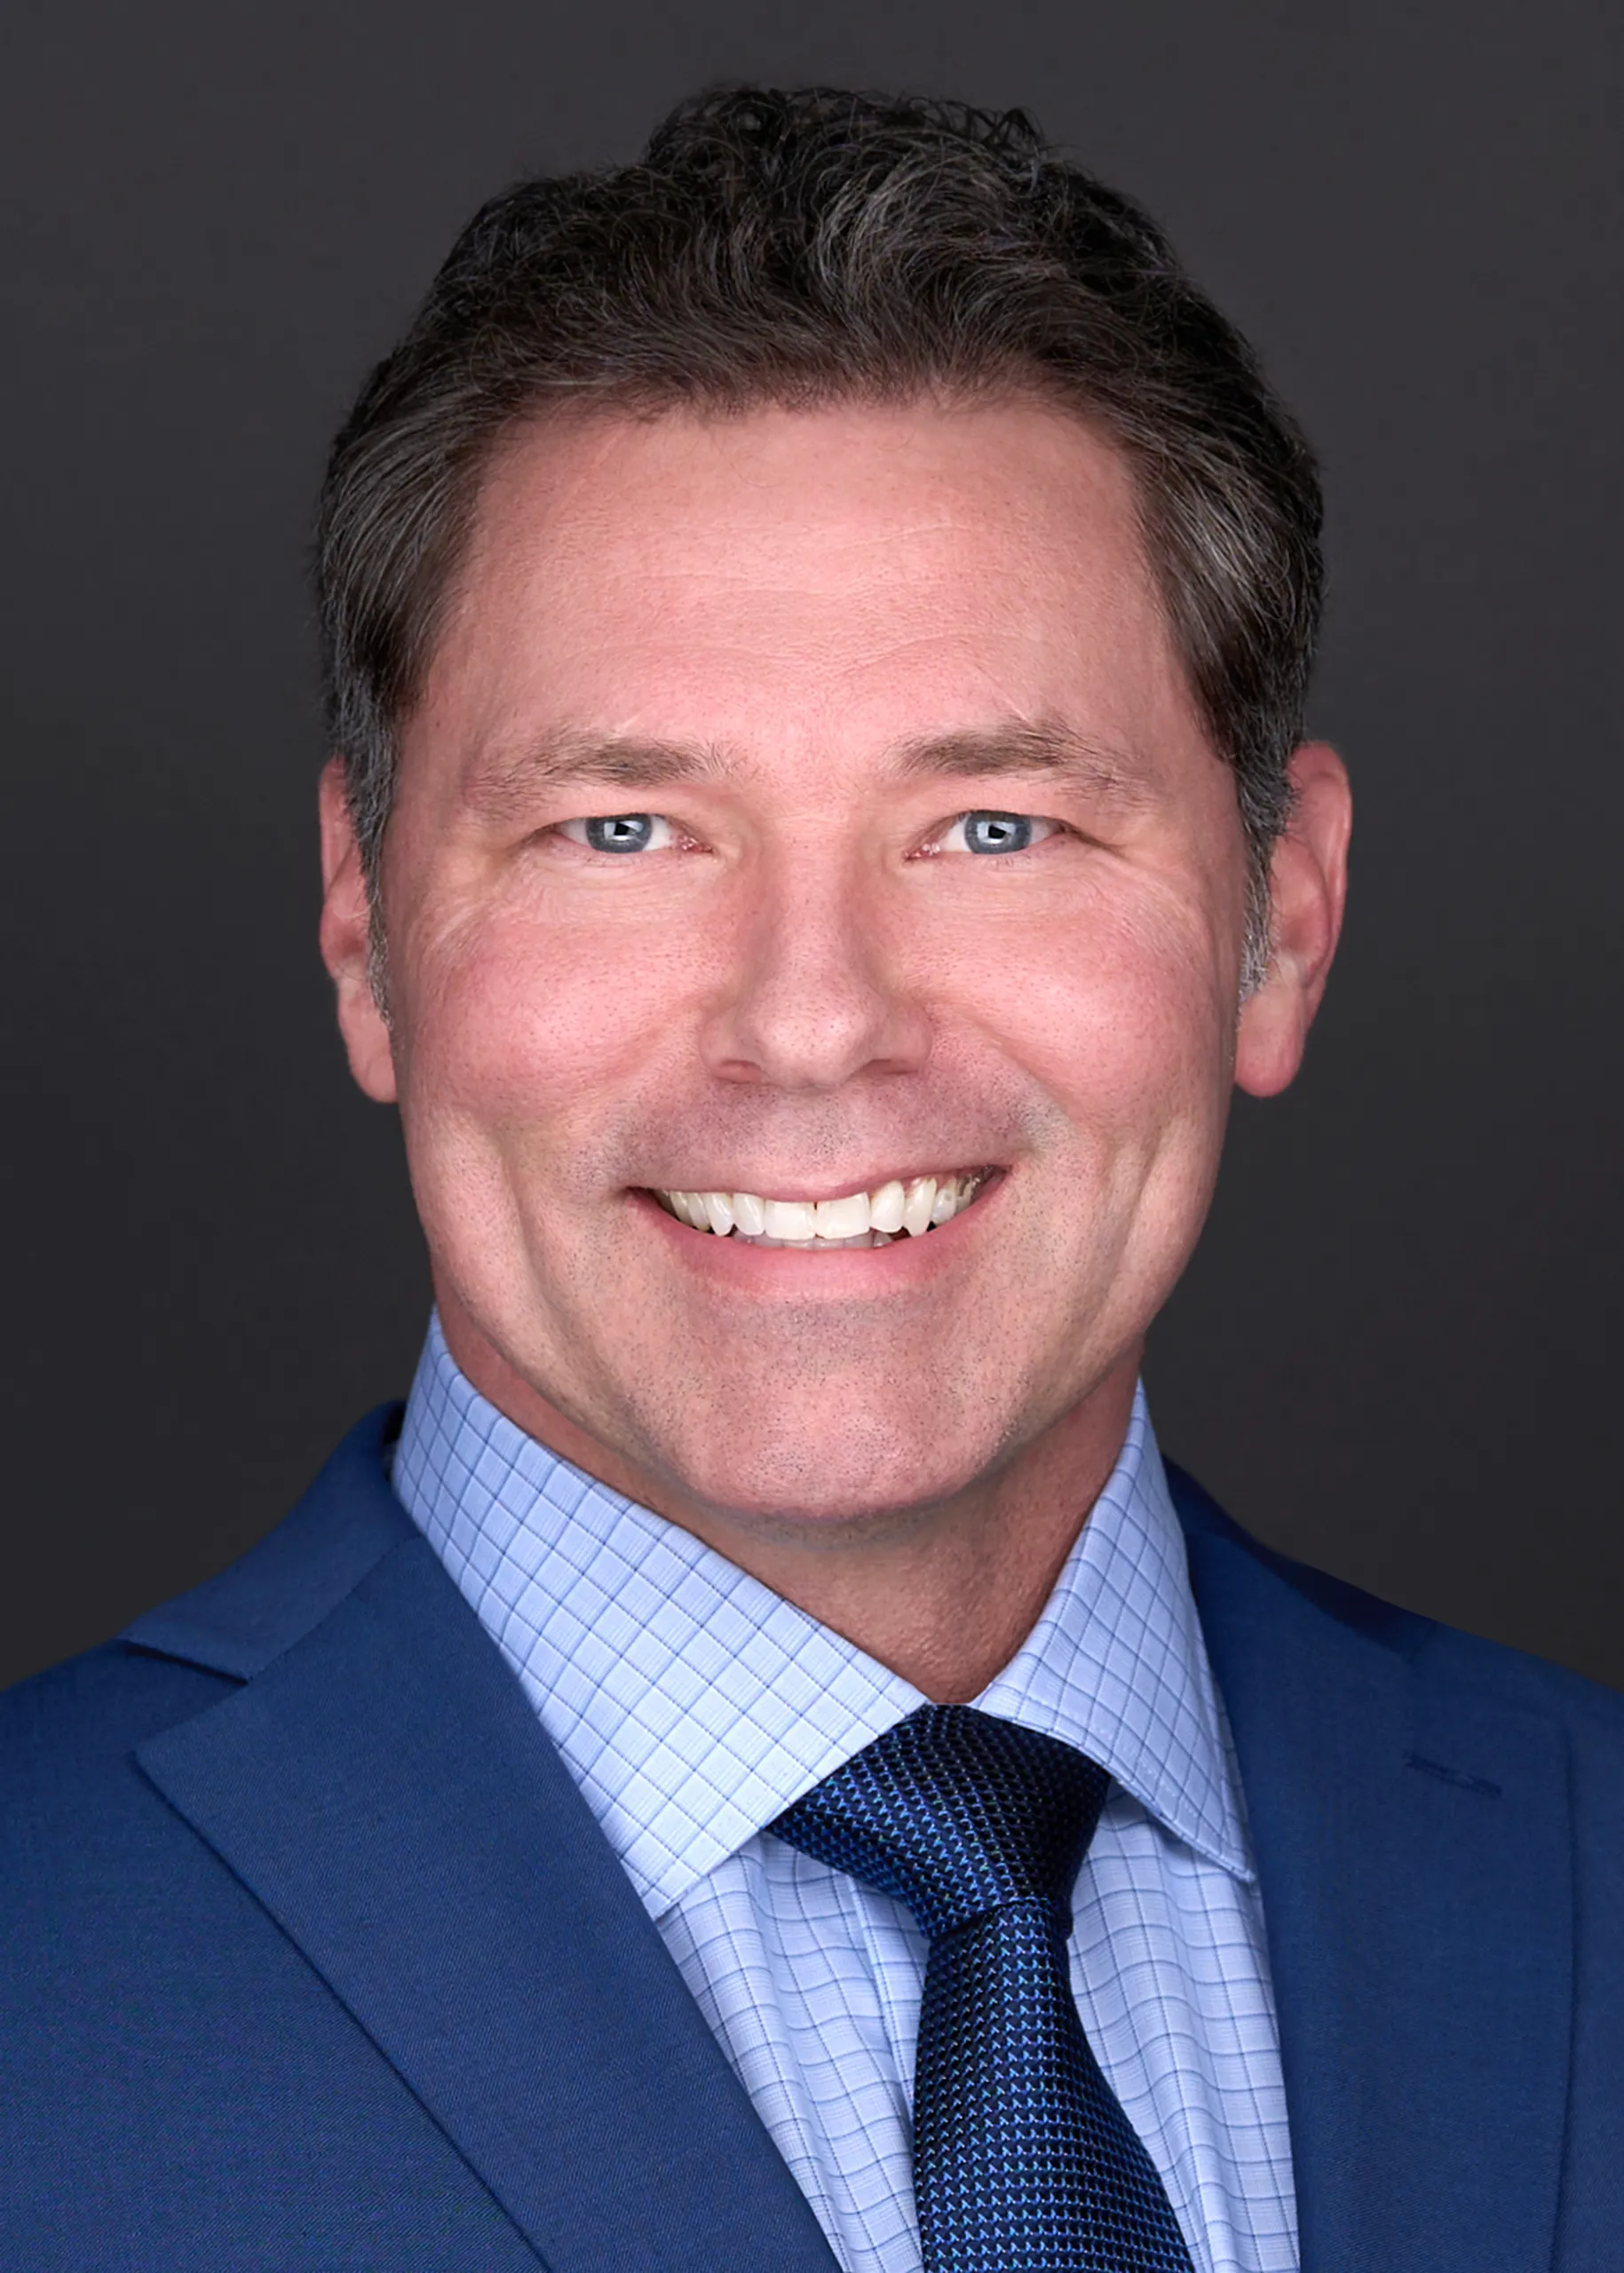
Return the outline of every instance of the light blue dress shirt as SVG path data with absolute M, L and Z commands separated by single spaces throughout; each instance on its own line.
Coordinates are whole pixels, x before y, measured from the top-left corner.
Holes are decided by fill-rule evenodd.
M 847 2273 L 921 2273 L 909 2168 L 910 2091 L 926 1944 L 900 1905 L 766 1835 L 763 1827 L 795 1799 L 925 1700 L 910 1684 L 676 1526 L 597 1483 L 523 1434 L 476 1391 L 455 1366 L 434 1320 L 412 1390 L 392 1473 L 397 1493 L 519 1677 Z M 1107 1768 L 1115 1780 L 1077 1887 L 1070 1962 L 1080 2015 L 1099 2062 L 1162 2177 L 1199 2273 L 1295 2273 L 1297 2256 L 1289 2144 L 1262 1919 L 1232 1756 L 1189 1586 L 1183 1539 L 1140 1392 L 1122 1453 L 1030 1637 L 976 1705 L 1073 1744 Z

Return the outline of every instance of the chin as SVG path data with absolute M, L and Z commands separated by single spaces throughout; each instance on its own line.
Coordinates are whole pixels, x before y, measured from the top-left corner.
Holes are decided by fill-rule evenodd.
M 864 1426 L 846 1414 L 836 1430 L 825 1417 L 808 1426 L 745 1437 L 724 1429 L 707 1431 L 703 1441 L 661 1446 L 658 1465 L 685 1495 L 722 1518 L 753 1528 L 787 1526 L 801 1532 L 901 1521 L 954 1498 L 996 1464 L 998 1446 L 982 1436 L 975 1444 L 944 1441 L 939 1429 L 899 1430 L 894 1416 Z

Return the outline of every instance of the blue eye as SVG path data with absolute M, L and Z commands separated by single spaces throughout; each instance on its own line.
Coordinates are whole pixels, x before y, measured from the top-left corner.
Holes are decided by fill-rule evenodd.
M 974 853 L 991 854 L 1018 852 L 1030 848 L 1034 835 L 1032 817 L 1012 813 L 982 811 L 963 815 L 961 823 L 966 849 Z
M 655 817 L 648 814 L 623 814 L 587 819 L 584 823 L 584 837 L 590 848 L 600 852 L 629 853 L 645 851 L 653 840 Z
M 680 833 L 665 816 L 648 813 L 621 813 L 574 818 L 556 824 L 557 835 L 595 852 L 623 855 L 673 850 L 680 841 Z

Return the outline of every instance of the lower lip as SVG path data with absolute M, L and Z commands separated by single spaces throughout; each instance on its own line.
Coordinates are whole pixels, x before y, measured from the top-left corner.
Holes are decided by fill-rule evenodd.
M 971 1224 L 995 1203 L 1006 1178 L 999 1174 L 985 1184 L 971 1204 L 946 1223 L 919 1236 L 898 1235 L 882 1247 L 764 1247 L 737 1237 L 700 1232 L 679 1222 L 646 1192 L 634 1192 L 628 1196 L 658 1233 L 670 1241 L 675 1258 L 711 1281 L 754 1295 L 804 1299 L 812 1294 L 843 1301 L 913 1289 L 953 1264 L 964 1252 Z

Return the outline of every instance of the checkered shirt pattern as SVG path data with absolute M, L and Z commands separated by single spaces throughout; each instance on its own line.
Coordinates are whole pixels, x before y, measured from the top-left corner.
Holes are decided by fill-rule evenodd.
M 392 1473 L 398 1494 L 514 1671 L 848 2273 L 921 2273 L 911 2181 L 910 2099 L 927 1944 L 901 1905 L 764 1833 L 773 1818 L 926 1700 L 917 1690 L 681 1530 L 596 1482 L 527 1437 L 473 1390 L 452 1360 L 434 1320 L 412 1389 Z M 1099 2063 L 1161 2176 L 1199 2273 L 1297 2273 L 1295 2200 L 1275 2017 L 1234 1762 L 1188 1583 L 1184 1545 L 1141 1392 L 1118 1461 L 1028 1641 L 975 1706 L 1084 1751 L 1114 1779 L 1076 1888 L 1069 1965 L 1081 2022 Z

